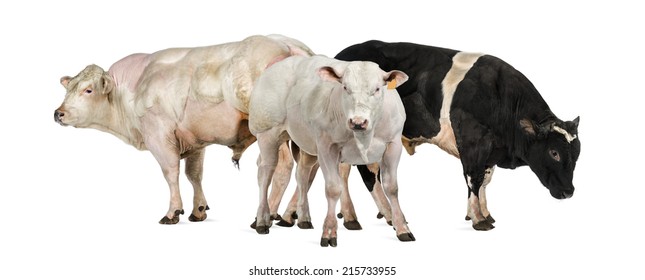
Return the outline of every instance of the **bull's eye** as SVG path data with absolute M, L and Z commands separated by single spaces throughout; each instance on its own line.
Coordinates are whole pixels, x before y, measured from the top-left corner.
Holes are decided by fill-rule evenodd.
M 89 89 L 85 89 L 84 94 L 92 94 L 92 92 L 93 92 L 91 88 L 87 88 Z
M 549 154 L 554 160 L 559 162 L 561 160 L 558 151 L 551 149 L 550 151 L 549 149 Z

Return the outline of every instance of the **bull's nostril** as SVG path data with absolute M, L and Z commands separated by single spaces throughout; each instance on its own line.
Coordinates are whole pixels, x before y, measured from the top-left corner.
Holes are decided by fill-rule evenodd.
M 60 123 L 61 122 L 61 118 L 65 116 L 64 112 L 56 110 L 54 114 L 54 117 L 55 121 Z

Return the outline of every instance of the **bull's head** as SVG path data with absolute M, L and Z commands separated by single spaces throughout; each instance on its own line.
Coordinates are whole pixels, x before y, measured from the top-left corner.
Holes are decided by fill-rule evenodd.
M 76 127 L 89 127 L 98 119 L 103 119 L 108 113 L 110 94 L 114 88 L 114 81 L 108 73 L 98 66 L 94 65 L 89 65 L 76 76 L 74 77 L 65 76 L 60 79 L 60 83 L 66 88 L 67 92 L 64 100 L 61 106 L 55 110 L 54 116 L 54 120 L 58 123 L 65 126 L 70 125 Z
M 349 129 L 355 132 L 371 131 L 374 125 L 373 121 L 379 119 L 381 112 L 385 93 L 388 88 L 393 89 L 407 81 L 408 77 L 405 73 L 397 70 L 386 72 L 380 69 L 378 65 L 372 62 L 365 62 L 359 61 L 339 64 L 334 66 L 326 66 L 319 69 L 319 75 L 325 80 L 338 83 L 342 89 L 340 100 L 343 113 L 347 118 L 347 124 Z M 389 82 L 388 86 L 385 85 Z
M 530 143 L 525 155 L 525 159 L 532 170 L 538 177 L 543 185 L 547 187 L 554 198 L 561 199 L 569 198 L 574 194 L 573 175 L 577 160 L 580 153 L 580 142 L 577 129 L 579 122 L 579 117 L 571 121 L 552 121 L 542 124 L 538 124 L 526 119 L 520 120 L 520 125 L 524 131 L 530 138 Z

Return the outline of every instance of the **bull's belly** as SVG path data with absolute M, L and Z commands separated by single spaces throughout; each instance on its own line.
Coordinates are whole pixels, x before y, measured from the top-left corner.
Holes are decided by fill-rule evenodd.
M 194 146 L 204 146 L 210 144 L 233 145 L 239 142 L 241 135 L 250 135 L 245 115 L 224 102 L 218 104 L 206 103 L 202 103 L 194 101 L 189 101 L 182 119 L 177 130 L 177 137 Z
M 458 158 L 459 158 L 459 152 L 456 143 L 456 139 L 451 125 L 448 121 L 447 123 L 442 123 L 440 131 L 435 135 L 429 138 L 422 136 L 412 138 L 408 138 L 402 135 L 402 143 L 408 154 L 413 155 L 415 152 L 416 146 L 426 143 L 430 143 L 436 145 L 443 150 L 448 153 Z

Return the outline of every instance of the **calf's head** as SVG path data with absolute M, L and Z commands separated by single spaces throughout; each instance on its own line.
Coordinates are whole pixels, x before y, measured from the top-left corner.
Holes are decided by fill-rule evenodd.
M 76 76 L 74 77 L 65 76 L 60 79 L 60 83 L 65 87 L 67 92 L 64 100 L 60 107 L 54 111 L 54 120 L 58 123 L 65 126 L 70 125 L 76 127 L 88 127 L 95 123 L 97 120 L 105 118 L 108 111 L 110 99 L 110 94 L 114 88 L 114 81 L 108 73 L 98 66 L 94 65 L 89 65 Z
M 543 185 L 547 187 L 554 198 L 561 199 L 569 198 L 574 194 L 573 175 L 577 160 L 580 153 L 580 142 L 577 129 L 579 122 L 579 117 L 571 121 L 553 121 L 538 125 L 531 121 L 525 119 L 520 121 L 520 124 L 525 133 L 529 136 L 530 142 L 526 152 L 525 159 L 532 170 L 538 177 Z
M 374 126 L 374 121 L 379 119 L 380 117 L 384 100 L 384 95 L 388 89 L 392 90 L 407 81 L 408 77 L 405 73 L 397 70 L 386 72 L 379 68 L 377 64 L 370 62 L 358 61 L 339 63 L 338 65 L 321 67 L 318 71 L 321 78 L 325 80 L 337 83 L 341 91 L 340 102 L 344 116 L 347 118 L 347 127 L 351 130 L 355 132 L 371 131 Z

